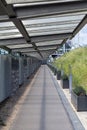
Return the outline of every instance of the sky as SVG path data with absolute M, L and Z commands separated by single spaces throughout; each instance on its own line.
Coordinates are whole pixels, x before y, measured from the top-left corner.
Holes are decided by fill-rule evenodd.
M 73 45 L 77 47 L 78 46 L 82 46 L 87 45 L 87 23 L 80 31 L 72 40 Z

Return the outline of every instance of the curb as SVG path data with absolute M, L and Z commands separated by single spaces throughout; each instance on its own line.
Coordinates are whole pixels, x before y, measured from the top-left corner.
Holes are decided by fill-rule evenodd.
M 55 85 L 55 87 L 62 102 L 66 111 L 73 126 L 74 130 L 85 130 L 85 129 L 80 121 L 78 117 L 72 108 L 65 95 L 63 91 L 60 87 L 57 81 L 53 76 L 52 73 L 51 73 L 53 81 Z

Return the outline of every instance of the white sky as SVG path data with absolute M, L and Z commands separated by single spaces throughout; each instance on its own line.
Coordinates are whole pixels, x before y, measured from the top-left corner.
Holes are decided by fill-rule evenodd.
M 77 46 L 79 45 L 83 46 L 81 45 L 87 45 L 87 23 L 81 30 L 72 40 L 73 44 Z

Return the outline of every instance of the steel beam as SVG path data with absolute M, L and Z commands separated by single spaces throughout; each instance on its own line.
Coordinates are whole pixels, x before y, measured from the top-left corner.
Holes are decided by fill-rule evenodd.
M 2 5 L 0 1 L 0 15 L 6 15 L 6 14 L 5 10 L 4 10 Z
M 11 20 L 15 25 L 18 29 L 25 39 L 26 41 L 30 42 L 30 38 L 22 22 L 20 22 L 22 21 L 16 18 L 11 18 Z
M 16 15 L 14 9 L 13 11 L 13 6 L 11 5 L 7 5 L 6 1 L 4 0 L 0 0 L 0 7 L 1 5 L 3 12 L 4 10 L 5 15 L 7 15 L 11 17 L 15 17 Z
M 57 15 L 55 14 L 59 15 L 64 14 L 74 13 L 82 11 L 87 11 L 87 1 L 79 1 L 81 2 L 77 1 L 73 1 L 73 2 L 58 3 L 46 4 L 38 5 L 40 4 L 36 5 L 27 6 L 23 7 L 25 6 L 21 7 L 15 7 L 16 13 L 18 18 L 22 18 L 20 19 L 27 18 L 32 18 L 45 16 L 52 15 Z

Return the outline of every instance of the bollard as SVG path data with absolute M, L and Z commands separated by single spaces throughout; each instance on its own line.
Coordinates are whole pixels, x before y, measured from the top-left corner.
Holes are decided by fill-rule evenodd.
M 64 74 L 64 70 L 62 68 L 61 73 L 61 78 Z
M 63 65 L 61 63 L 61 78 L 64 74 Z
M 71 94 L 72 88 L 72 70 L 70 64 L 69 66 L 69 73 L 70 71 L 69 80 L 69 90 Z

